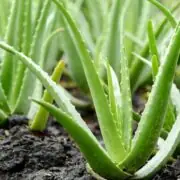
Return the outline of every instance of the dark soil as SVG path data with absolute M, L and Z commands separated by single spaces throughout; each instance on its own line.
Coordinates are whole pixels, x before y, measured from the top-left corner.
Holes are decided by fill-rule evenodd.
M 33 133 L 28 130 L 27 122 L 26 118 L 12 117 L 5 129 L 0 129 L 0 180 L 93 180 L 94 178 L 87 173 L 85 166 L 86 163 L 79 151 L 64 130 L 59 125 L 54 122 L 49 124 L 46 132 L 42 133 Z M 167 165 L 160 173 L 153 178 L 155 180 L 176 180 L 180 172 L 180 160 L 177 161 L 171 165 Z M 97 123 L 91 123 L 88 117 L 85 119 L 90 123 L 90 127 L 97 136 L 100 137 L 99 129 L 98 128 Z

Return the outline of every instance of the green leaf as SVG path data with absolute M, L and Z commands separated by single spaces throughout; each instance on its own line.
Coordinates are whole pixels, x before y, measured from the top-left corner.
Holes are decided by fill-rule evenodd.
M 1 82 L 0 85 L 0 109 L 1 109 L 8 113 L 11 113 L 11 110 L 9 105 L 8 102 L 7 98 L 2 87 Z
M 15 58 L 12 55 L 6 52 L 5 52 L 3 56 L 2 66 L 1 71 L 0 77 L 1 79 L 1 83 L 4 90 L 5 96 L 6 94 L 8 101 L 10 98 L 12 89 L 13 81 L 14 64 L 16 64 L 16 62 L 11 60 L 13 59 L 11 58 Z M 14 46 L 16 41 L 16 31 L 17 29 L 16 16 L 18 13 L 19 1 L 15 0 L 13 0 L 11 4 L 11 8 L 10 15 L 8 20 L 8 24 L 6 33 L 5 37 L 5 41 L 9 44 Z
M 159 64 L 158 59 L 156 55 L 153 55 L 152 58 L 151 62 L 152 60 L 152 70 L 153 78 L 155 79 L 156 76 L 158 72 Z
M 44 34 L 46 22 L 45 24 L 45 22 L 47 18 L 50 7 L 50 3 L 49 0 L 45 0 L 47 1 L 44 1 L 42 11 L 41 9 L 41 14 L 39 18 L 39 20 L 36 27 L 35 26 L 35 31 L 33 35 L 31 46 L 29 51 L 28 56 L 32 58 L 36 63 L 38 63 L 40 58 L 40 42 L 42 42 L 43 32 Z M 30 100 L 29 102 L 28 98 L 31 94 L 32 96 L 33 90 L 36 84 L 36 80 L 34 75 L 27 69 L 26 69 L 24 73 L 24 75 L 21 86 L 18 99 L 17 99 L 15 107 L 14 112 L 19 113 L 27 113 L 29 109 L 30 105 Z M 29 88 L 30 87 L 32 88 Z
M 173 28 L 176 28 L 177 24 L 176 20 L 173 16 L 171 12 L 159 2 L 155 0 L 147 0 L 156 6 L 167 18 L 171 24 Z
M 179 114 L 169 134 L 168 135 L 167 139 L 165 141 L 162 145 L 160 149 L 152 159 L 142 168 L 135 173 L 135 179 L 143 179 L 152 177 L 155 173 L 163 167 L 168 161 L 170 157 L 171 157 L 177 146 L 180 142 L 180 114 Z M 179 96 L 178 100 L 180 98 Z
M 65 29 L 63 33 L 62 31 L 61 42 L 62 40 L 62 45 L 66 55 L 67 55 L 67 63 L 70 70 L 70 74 L 72 78 L 83 91 L 88 92 L 89 90 L 89 88 L 87 82 L 82 65 L 80 58 L 81 60 L 81 58 L 77 51 L 75 44 L 73 41 L 73 38 L 70 31 L 68 27 L 68 25 L 63 16 L 62 16 L 60 20 L 60 25 Z
M 122 0 L 115 0 L 113 4 L 112 11 L 111 15 L 110 16 L 108 24 L 108 33 L 106 34 L 107 38 L 105 53 L 108 60 L 111 66 L 114 70 L 116 72 L 117 76 L 119 76 L 120 70 L 120 41 L 119 43 L 120 35 L 120 24 L 119 26 L 120 19 L 120 15 Z
M 155 36 L 153 30 L 153 26 L 152 21 L 149 21 L 148 24 L 148 31 L 149 43 L 151 54 L 153 55 L 152 58 L 152 72 L 154 80 L 156 76 L 156 75 L 158 72 L 158 70 L 160 63 L 159 55 L 157 47 L 156 42 Z M 168 106 L 168 107 L 165 118 L 165 122 L 163 127 L 166 131 L 170 131 L 170 128 L 171 130 L 173 123 L 174 125 L 175 118 L 174 113 L 174 109 L 172 104 L 170 100 Z
M 30 49 L 32 32 L 31 17 L 31 11 L 32 1 L 30 0 L 25 0 L 27 1 L 21 0 L 21 12 L 20 16 L 21 16 L 19 24 L 19 31 L 17 36 L 19 37 L 19 47 L 20 51 L 27 55 Z M 16 59 L 17 63 L 16 63 L 17 65 L 15 75 L 11 97 L 11 103 L 14 107 L 19 96 L 23 81 L 24 77 L 25 67 L 22 63 L 17 60 Z
M 122 139 L 122 108 L 122 103 L 120 89 L 119 83 L 116 75 L 114 71 L 111 66 L 107 62 L 107 67 L 108 85 L 108 89 L 109 103 L 111 110 L 113 116 L 114 124 L 116 124 L 117 131 L 118 131 Z
M 131 0 L 127 0 L 124 4 L 121 14 L 120 23 L 120 48 L 120 55 L 121 59 L 120 63 L 121 67 L 120 69 L 121 79 L 121 85 L 120 83 L 122 98 L 122 107 L 124 107 L 123 111 L 122 112 L 122 120 L 123 118 L 122 127 L 122 134 L 124 143 L 127 151 L 129 152 L 131 148 L 132 132 L 132 108 L 131 95 L 130 84 L 129 73 L 128 62 L 126 52 L 126 50 L 124 46 L 125 44 L 124 38 L 125 36 L 124 30 L 126 13 L 131 3 Z
M 43 131 L 45 130 L 48 119 L 49 113 L 42 107 L 41 106 L 35 115 L 31 123 L 30 124 L 30 129 L 34 131 Z M 54 82 L 58 83 L 59 79 L 60 80 L 64 67 L 64 65 L 65 65 L 63 61 L 60 61 L 55 68 L 51 77 L 51 78 Z M 53 97 L 46 91 L 48 90 L 45 90 L 43 95 L 42 100 L 51 104 L 53 101 Z
M 3 125 L 6 121 L 8 117 L 8 115 L 0 109 L 0 125 Z
M 148 22 L 148 34 L 149 46 L 151 54 L 156 56 L 158 64 L 159 67 L 160 62 L 159 57 L 159 53 L 158 52 L 156 40 L 153 28 L 153 24 L 151 20 Z

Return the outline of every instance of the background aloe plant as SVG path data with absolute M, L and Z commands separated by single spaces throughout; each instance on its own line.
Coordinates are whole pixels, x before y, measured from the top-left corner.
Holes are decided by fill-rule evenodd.
M 65 7 L 69 10 L 70 14 L 74 17 L 75 22 L 79 29 L 85 41 L 86 45 L 91 54 L 92 58 L 95 63 L 98 72 L 104 77 L 104 65 L 106 60 L 108 60 L 118 76 L 118 79 L 120 79 L 120 54 L 119 50 L 121 45 L 116 40 L 120 35 L 120 28 L 118 23 L 121 15 L 122 5 L 124 1 L 122 0 L 107 1 L 105 2 L 94 0 L 90 2 L 85 0 L 76 2 L 72 1 L 63 1 Z M 151 73 L 146 65 L 139 61 L 137 57 L 133 56 L 132 52 L 139 52 L 139 47 L 143 50 L 139 53 L 142 57 L 147 58 L 149 57 L 149 49 L 147 40 L 146 35 L 147 20 L 151 17 L 157 22 L 155 28 L 157 41 L 159 48 L 164 41 L 163 39 L 167 37 L 167 34 L 170 30 L 167 19 L 162 21 L 162 15 L 159 15 L 155 7 L 151 6 L 147 1 L 138 1 L 131 1 L 131 5 L 127 8 L 129 13 L 126 13 L 126 22 L 124 28 L 126 36 L 126 40 L 125 44 L 128 61 L 131 74 L 131 88 L 133 92 L 141 85 L 151 80 Z M 63 46 L 64 51 L 67 56 L 67 62 L 69 66 L 71 76 L 77 83 L 81 88 L 87 91 L 88 89 L 81 62 L 78 54 L 73 42 L 73 37 L 69 36 L 68 30 L 68 26 L 63 23 L 63 18 L 59 21 L 63 24 L 60 24 L 66 29 L 61 39 Z M 177 13 L 180 3 L 176 1 L 172 7 L 172 12 Z M 154 14 L 158 14 L 155 18 Z M 159 24 L 159 18 L 161 22 Z
M 58 55 L 59 49 L 56 43 L 58 41 L 53 41 L 53 35 L 52 35 L 57 27 L 53 17 L 57 14 L 55 10 L 49 13 L 53 8 L 49 1 L 39 1 L 39 2 L 27 0 L 28 1 L 20 0 L 14 0 L 10 2 L 6 0 L 1 7 L 6 6 L 1 12 L 2 34 L 5 33 L 4 39 L 2 35 L 1 38 L 14 47 L 25 54 L 30 57 L 43 68 L 46 69 L 47 64 L 51 65 L 50 69 L 55 65 Z M 32 74 L 22 63 L 17 61 L 17 57 L 14 57 L 5 52 L 1 58 L 2 62 L 0 72 L 0 86 L 1 92 L 0 97 L 3 103 L 1 107 L 1 111 L 4 111 L 5 114 L 10 114 L 14 113 L 27 114 L 29 110 L 31 112 L 30 106 L 30 102 L 28 99 L 29 96 L 34 96 L 41 97 L 42 91 L 42 86 L 36 79 Z M 47 48 L 51 49 L 51 55 L 47 53 Z M 8 22 L 6 22 L 7 13 L 10 14 L 9 17 Z M 48 63 L 48 58 L 51 58 L 51 63 Z M 9 13 L 8 7 L 12 7 Z M 7 23 L 6 31 L 4 30 Z

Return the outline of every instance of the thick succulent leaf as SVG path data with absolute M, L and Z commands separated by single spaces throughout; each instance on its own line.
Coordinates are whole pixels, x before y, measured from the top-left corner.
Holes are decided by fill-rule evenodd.
M 32 123 L 30 125 L 30 129 L 32 130 L 39 131 L 43 131 L 45 130 L 48 119 L 49 114 L 48 111 L 46 111 L 43 107 L 39 107 L 37 112 L 33 118 Z M 51 77 L 51 78 L 54 82 L 58 83 L 59 79 L 60 80 L 64 67 L 64 65 L 65 65 L 63 61 L 60 61 L 55 68 Z M 53 101 L 53 97 L 49 94 L 47 90 L 45 90 L 43 95 L 42 100 L 51 104 Z
M 124 4 L 123 8 L 122 9 L 120 21 L 120 40 L 119 38 L 120 44 L 120 55 L 121 59 L 120 63 L 121 67 L 120 69 L 121 79 L 121 85 L 120 83 L 122 98 L 121 96 L 122 102 L 122 107 L 124 107 L 123 111 L 122 112 L 122 121 L 123 119 L 122 126 L 122 134 L 124 143 L 127 151 L 129 151 L 131 147 L 132 129 L 132 110 L 131 93 L 130 86 L 129 73 L 128 62 L 126 52 L 126 50 L 124 46 L 125 44 L 125 39 L 124 41 L 125 35 L 124 30 L 126 13 L 131 3 L 131 0 L 127 0 Z
M 79 28 L 86 43 L 88 48 L 92 53 L 93 55 L 94 53 L 94 48 L 96 40 L 95 38 L 95 40 L 93 39 L 94 37 L 92 32 L 91 31 L 90 23 L 87 18 L 86 18 L 84 13 L 83 10 L 83 6 L 84 4 L 80 6 L 79 4 L 78 6 L 76 2 L 68 2 L 68 5 L 69 11 L 76 21 Z M 99 37 L 98 35 L 97 40 Z M 100 11 L 99 14 L 101 14 Z M 98 3 L 99 5 L 99 2 Z
M 116 125 L 117 130 L 121 136 L 122 138 L 122 103 L 119 83 L 116 75 L 114 71 L 111 66 L 107 62 L 107 67 L 108 85 L 108 89 L 109 103 L 113 117 L 114 122 Z
M 104 1 L 103 3 L 98 0 L 90 0 L 92 1 L 85 0 L 84 3 L 85 13 L 84 13 L 87 18 L 87 20 L 89 23 L 90 28 L 91 32 L 92 35 L 95 40 L 98 38 L 101 33 L 101 32 L 103 25 L 103 13 L 104 9 L 102 9 L 102 4 L 106 4 L 105 3 Z
M 61 40 L 63 48 L 67 57 L 68 68 L 70 69 L 70 74 L 72 78 L 83 91 L 88 92 L 89 90 L 89 88 L 87 82 L 82 65 L 80 58 L 81 58 L 77 51 L 76 47 L 73 41 L 73 38 L 70 31 L 68 27 L 68 25 L 63 17 L 63 15 L 60 20 L 60 25 L 65 29 L 64 32 L 62 32 Z
M 152 21 L 150 20 L 148 23 L 148 34 L 149 46 L 151 54 L 156 56 L 158 64 L 160 63 L 158 50 L 157 47 L 156 39 L 154 34 L 153 25 Z
M 66 20 L 69 25 L 70 30 L 71 28 L 71 33 L 73 34 L 74 42 L 75 44 L 82 61 L 81 62 L 83 66 L 84 70 L 87 80 L 91 93 L 96 110 L 102 134 L 105 144 L 107 150 L 113 161 L 118 162 L 124 159 L 126 153 L 124 148 L 120 137 L 119 134 L 116 129 L 116 125 L 113 122 L 113 117 L 110 111 L 110 110 L 101 82 L 100 78 L 98 75 L 92 60 L 89 54 L 83 41 L 82 37 L 75 24 L 73 20 L 69 14 L 63 6 L 63 5 L 56 0 L 52 0 L 57 6 L 66 19 Z
M 1 26 L 0 31 L 0 38 L 4 38 L 1 36 L 3 36 L 5 32 L 8 19 L 9 9 L 9 1 L 5 0 L 3 0 L 1 1 L 0 12 L 0 28 Z
M 8 101 L 10 97 L 12 89 L 13 81 L 14 64 L 16 64 L 16 62 L 15 61 L 11 61 L 14 57 L 10 54 L 6 52 L 5 51 L 3 58 L 1 72 L 0 76 L 1 80 L 1 83 L 4 90 L 5 96 L 6 94 Z M 5 37 L 5 41 L 9 44 L 14 46 L 16 41 L 16 29 L 17 31 L 16 15 L 18 14 L 19 6 L 19 1 L 15 0 L 13 0 L 11 3 L 11 7 L 10 16 L 9 16 L 7 29 Z
M 40 79 L 36 79 L 36 83 L 35 83 L 36 85 L 34 89 L 33 93 L 31 97 L 35 98 L 36 99 L 40 99 L 42 97 L 43 93 L 43 88 L 42 83 L 38 80 Z M 30 104 L 27 115 L 28 119 L 31 119 L 29 120 L 33 119 L 39 108 L 40 107 L 36 104 L 32 102 L 30 102 Z
M 149 21 L 148 24 L 148 33 L 149 45 L 152 56 L 152 69 L 153 79 L 155 79 L 158 72 L 159 67 L 160 63 L 159 53 L 157 47 L 157 45 L 153 29 L 153 26 L 152 21 Z M 174 112 L 174 108 L 170 100 L 168 106 L 168 107 L 165 118 L 165 122 L 163 126 L 163 127 L 166 131 L 170 131 L 170 128 L 171 130 L 173 124 L 174 124 L 175 119 Z
M 121 165 L 126 167 L 130 171 L 135 171 L 145 163 L 151 154 L 157 142 L 162 127 L 164 123 L 164 119 L 168 105 L 168 102 L 172 83 L 179 55 L 180 49 L 179 45 L 180 43 L 180 26 L 178 25 L 175 31 L 168 49 L 164 62 L 160 66 L 158 74 L 147 104 L 144 111 L 136 133 L 134 138 L 132 150 L 127 158 Z
M 73 138 L 78 145 L 81 151 L 94 171 L 103 177 L 111 179 L 124 179 L 128 177 L 129 175 L 125 173 L 118 168 L 116 166 L 110 159 L 106 152 L 105 151 L 100 145 L 92 134 L 91 134 L 84 128 L 79 124 L 71 117 L 60 109 L 55 107 L 55 106 L 50 104 L 43 101 L 36 101 L 38 100 L 34 101 L 39 104 L 52 114 L 52 115 L 56 117 L 57 122 L 58 122 L 63 125 L 63 126 Z
M 162 144 L 160 149 L 152 159 L 142 168 L 135 173 L 135 179 L 142 179 L 149 178 L 152 176 L 166 164 L 170 157 L 171 157 L 177 146 L 180 142 L 180 114 L 178 114 L 177 118 L 167 138 Z M 179 95 L 175 97 L 179 100 L 180 96 L 180 93 Z
M 0 125 L 1 125 L 6 122 L 8 115 L 0 109 Z
M 110 64 L 115 71 L 117 75 L 118 76 L 119 76 L 120 70 L 120 41 L 119 43 L 120 35 L 120 28 L 119 24 L 120 18 L 120 12 L 122 5 L 122 0 L 115 0 L 113 4 L 111 16 L 110 15 L 109 21 L 108 28 L 109 26 L 108 33 L 105 35 L 107 36 L 106 49 L 105 53 L 108 60 Z
M 0 109 L 1 109 L 8 113 L 11 113 L 11 110 L 9 105 L 8 102 L 7 98 L 2 87 L 1 82 L 0 85 Z
M 167 18 L 171 24 L 173 28 L 174 27 L 175 28 L 177 24 L 176 20 L 173 16 L 170 11 L 159 2 L 155 0 L 147 0 L 150 2 L 155 5 L 158 9 L 162 11 L 162 12 Z
M 18 35 L 19 39 L 19 50 L 25 54 L 27 55 L 30 49 L 31 39 L 32 34 L 31 27 L 31 11 L 32 1 L 30 0 L 25 0 L 27 1 L 21 0 L 21 11 L 18 29 L 19 29 L 17 37 Z M 19 95 L 23 80 L 24 77 L 25 67 L 22 63 L 17 60 L 16 61 L 17 66 L 16 67 L 16 71 L 14 79 L 13 88 L 11 98 L 11 103 L 14 107 L 15 105 Z
M 135 1 L 131 0 L 130 6 L 128 8 L 126 13 L 125 30 L 127 32 L 129 32 L 134 35 L 137 39 L 145 41 L 144 40 L 145 32 L 147 21 L 149 18 L 151 11 L 152 13 L 152 8 L 147 1 L 137 0 Z M 126 38 L 125 43 L 126 52 L 129 65 L 131 65 L 131 64 L 134 60 L 132 56 L 131 52 L 139 49 L 134 42 L 129 39 Z
M 140 81 L 144 81 L 144 78 L 142 77 L 142 73 L 144 77 L 143 68 L 144 70 L 145 66 L 144 63 L 139 61 L 138 59 L 134 59 L 134 61 L 132 65 L 131 66 L 130 72 L 131 74 L 130 78 L 131 80 L 131 88 L 133 92 L 136 90 L 138 86 L 143 82 Z M 166 24 L 169 22 L 167 17 L 160 23 L 155 31 L 155 35 L 156 39 L 158 39 L 163 31 Z M 149 53 L 149 44 L 147 41 L 146 43 L 140 54 L 142 57 L 147 58 Z M 179 1 L 178 3 L 173 6 L 171 10 L 172 13 L 176 11 L 180 5 Z M 149 72 L 148 75 L 148 77 L 151 76 L 151 72 Z M 143 80 L 140 79 L 142 78 Z M 145 71 L 147 71 L 146 69 Z M 146 77 L 145 79 L 147 79 Z
M 174 107 L 172 103 L 172 101 L 174 101 L 171 97 L 171 100 L 169 100 L 168 108 L 166 114 L 165 121 L 163 127 L 164 128 L 161 132 L 162 138 L 164 133 L 162 132 L 164 131 L 168 131 L 168 133 L 171 129 L 173 124 L 174 124 L 175 120 Z M 157 60 L 156 56 L 155 54 L 152 58 L 152 64 L 150 63 L 151 62 L 142 57 L 134 53 L 133 54 L 149 67 L 152 68 L 152 72 L 154 77 L 156 76 L 158 72 L 159 64 Z
M 30 103 L 30 102 L 28 99 L 29 96 L 32 95 L 34 87 L 35 87 L 36 79 L 34 75 L 27 69 L 26 69 L 24 73 L 24 77 L 23 78 L 21 87 L 18 99 L 17 99 L 15 107 L 14 112 L 19 113 L 27 113 L 29 109 Z M 40 58 L 40 47 L 41 47 L 40 43 L 42 39 L 45 28 L 46 23 L 45 22 L 47 18 L 49 9 L 50 9 L 50 4 L 49 0 L 45 0 L 43 4 L 43 9 L 42 7 L 40 18 L 35 29 L 35 32 L 32 41 L 29 53 L 28 52 L 28 56 L 32 58 L 34 61 L 38 63 Z M 29 88 L 30 87 L 32 88 Z
M 45 58 L 47 58 L 47 54 L 50 55 L 46 52 L 48 52 L 50 51 L 53 53 L 51 54 L 55 53 L 56 50 L 54 50 L 58 47 L 55 48 L 51 47 L 55 45 L 53 45 L 51 46 L 52 41 L 59 33 L 63 31 L 62 27 L 57 29 L 50 34 L 45 41 L 42 47 L 42 51 L 40 57 L 41 55 L 40 59 L 40 63 L 39 63 L 41 67 L 45 66 L 47 65 L 43 62 L 45 62 Z M 40 99 L 42 96 L 43 92 L 43 88 L 41 83 L 37 78 L 36 81 L 34 91 L 32 95 L 33 98 L 36 99 Z M 32 102 L 31 103 L 28 113 L 28 117 L 29 119 L 33 119 L 39 108 L 38 109 L 38 105 Z M 48 68 L 50 68 L 50 70 L 53 63 L 54 65 L 54 63 L 51 58 L 51 61 L 52 62 L 48 62 Z M 53 51 L 51 51 L 52 50 L 49 48 L 53 48 Z M 53 55 L 51 57 L 52 59 L 53 57 Z M 54 43 L 54 44 L 58 45 L 55 43 Z
M 179 98 L 178 98 L 180 93 L 178 89 L 174 83 L 172 86 L 171 94 L 171 98 L 172 102 L 176 108 L 176 111 L 179 115 L 180 113 L 180 103 Z
M 156 74 L 157 76 L 159 66 L 158 57 L 155 55 L 153 55 L 152 58 L 151 63 L 152 61 L 152 71 L 153 77 L 155 80 Z

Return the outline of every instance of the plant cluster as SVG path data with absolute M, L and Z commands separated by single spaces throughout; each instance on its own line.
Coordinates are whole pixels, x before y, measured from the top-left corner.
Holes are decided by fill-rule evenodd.
M 176 3 L 170 11 L 156 0 L 140 1 L 126 0 L 83 0 L 73 1 L 47 0 L 38 2 L 29 0 L 13 0 L 4 41 L 0 41 L 0 48 L 6 50 L 1 60 L 0 79 L 0 119 L 2 124 L 10 114 L 21 113 L 29 116 L 31 120 L 29 124 L 31 130 L 44 131 L 50 112 L 56 119 L 70 134 L 88 162 L 87 169 L 97 178 L 114 179 L 144 179 L 152 176 L 166 164 L 175 151 L 179 154 L 180 124 L 180 92 L 173 82 L 176 73 L 180 50 L 180 26 L 176 13 L 180 3 Z M 54 65 L 57 58 L 51 54 L 57 54 L 61 49 L 63 57 L 67 62 L 69 74 L 85 92 L 90 93 L 93 101 L 105 147 L 100 144 L 80 115 L 73 104 L 72 99 L 61 85 L 56 84 L 60 78 L 64 67 L 64 61 L 60 61 L 54 70 L 51 77 L 46 72 L 50 64 Z M 150 80 L 153 84 L 144 112 L 140 115 L 133 111 L 132 102 L 132 95 L 137 88 Z M 155 32 L 153 21 L 149 20 L 152 12 L 156 13 L 157 9 L 162 12 L 157 14 Z M 133 120 L 138 121 L 138 126 L 134 136 L 132 126 Z M 58 46 L 59 41 L 55 41 L 54 35 L 59 33 L 58 38 L 62 44 Z M 35 17 L 32 13 L 32 7 L 35 7 Z M 48 56 L 53 59 L 53 63 L 48 61 Z M 147 31 L 147 40 L 143 41 L 145 36 Z M 43 94 L 42 84 L 46 89 Z M 30 95 L 33 103 L 28 99 Z M 57 105 L 53 105 L 53 98 Z

